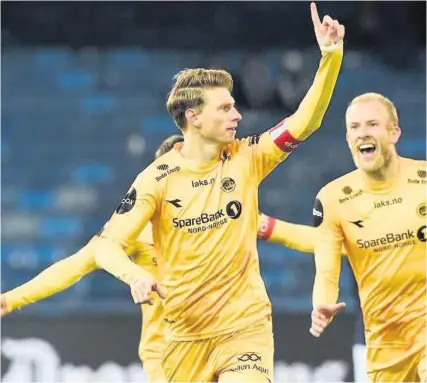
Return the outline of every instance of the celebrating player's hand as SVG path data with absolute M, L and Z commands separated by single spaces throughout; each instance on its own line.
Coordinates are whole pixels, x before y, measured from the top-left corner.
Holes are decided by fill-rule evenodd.
M 9 313 L 8 304 L 7 306 L 7 301 L 4 295 L 0 295 L 0 316 L 2 317 L 8 314 Z
M 340 311 L 346 307 L 346 304 L 343 302 L 333 304 L 324 304 L 316 306 L 313 310 L 311 315 L 312 321 L 310 332 L 313 336 L 318 337 L 321 335 L 330 322 L 333 317 Z
M 315 33 L 316 37 L 318 43 L 321 48 L 326 48 L 341 41 L 344 37 L 345 33 L 345 28 L 338 21 L 333 19 L 327 15 L 323 17 L 323 21 L 321 21 L 317 10 L 316 4 L 313 2 L 311 5 L 311 15 Z
M 164 287 L 154 279 L 151 275 L 147 273 L 139 278 L 136 282 L 131 285 L 131 293 L 135 304 L 148 304 L 152 305 L 154 303 L 152 295 L 151 297 L 152 292 L 156 292 L 162 299 L 166 298 L 166 291 Z

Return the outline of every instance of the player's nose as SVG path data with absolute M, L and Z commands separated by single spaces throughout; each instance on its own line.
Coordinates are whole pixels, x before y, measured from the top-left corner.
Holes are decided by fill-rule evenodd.
M 238 121 L 242 120 L 242 116 L 238 111 L 236 108 L 235 111 L 233 118 L 233 121 L 239 122 Z

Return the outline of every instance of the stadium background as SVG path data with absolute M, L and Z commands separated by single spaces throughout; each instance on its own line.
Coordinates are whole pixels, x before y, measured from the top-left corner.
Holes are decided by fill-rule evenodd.
M 184 67 L 227 68 L 235 78 L 235 97 L 244 117 L 238 133 L 239 137 L 263 131 L 294 110 L 310 85 L 318 64 L 319 55 L 306 2 L 79 3 L 2 2 L 2 116 L 1 158 L 2 162 L 2 225 L 1 290 L 5 291 L 26 281 L 51 263 L 78 250 L 100 229 L 120 200 L 135 175 L 151 161 L 155 150 L 163 139 L 177 130 L 165 110 L 164 102 L 174 74 Z M 354 96 L 367 91 L 381 92 L 391 98 L 398 108 L 403 135 L 398 147 L 402 155 L 425 160 L 425 24 L 426 8 L 424 2 L 322 2 L 317 5 L 322 16 L 327 13 L 344 23 L 347 31 L 344 63 L 330 107 L 320 131 L 265 180 L 260 190 L 260 208 L 265 213 L 297 223 L 310 224 L 313 198 L 322 185 L 354 168 L 344 139 L 344 114 L 346 105 Z M 2 322 L 2 380 L 26 382 L 97 381 L 144 381 L 145 377 L 137 358 L 140 323 L 139 309 L 132 304 L 127 286 L 98 270 L 67 291 L 12 315 Z M 310 301 L 314 270 L 312 257 L 260 241 L 259 248 L 263 276 L 273 303 L 276 340 L 276 380 L 281 381 L 351 381 L 353 376 L 351 360 L 355 302 L 350 270 L 344 267 L 341 283 L 341 296 L 350 306 L 321 339 L 316 341 L 308 334 Z

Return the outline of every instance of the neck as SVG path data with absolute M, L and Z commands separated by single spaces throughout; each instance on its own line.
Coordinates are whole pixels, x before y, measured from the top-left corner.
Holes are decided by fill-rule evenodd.
M 386 188 L 393 185 L 398 178 L 400 170 L 399 158 L 396 152 L 392 152 L 391 156 L 383 167 L 374 172 L 370 172 L 362 171 L 363 177 L 368 185 L 374 188 Z
M 184 157 L 201 163 L 205 162 L 209 162 L 215 159 L 218 159 L 222 149 L 223 149 L 224 145 L 220 143 L 210 141 L 200 135 L 198 131 L 194 132 L 189 128 L 187 132 L 184 133 L 184 141 L 181 153 Z

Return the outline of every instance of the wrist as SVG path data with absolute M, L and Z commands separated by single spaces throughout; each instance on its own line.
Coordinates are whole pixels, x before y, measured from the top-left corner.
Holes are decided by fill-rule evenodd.
M 258 237 L 264 240 L 268 240 L 272 234 L 276 223 L 276 219 L 267 215 L 263 214 L 261 214 L 261 220 L 258 231 Z

